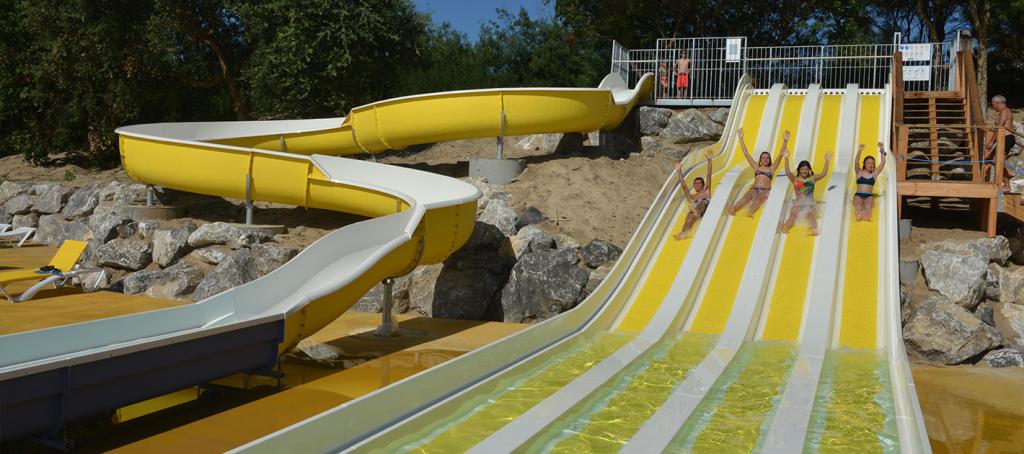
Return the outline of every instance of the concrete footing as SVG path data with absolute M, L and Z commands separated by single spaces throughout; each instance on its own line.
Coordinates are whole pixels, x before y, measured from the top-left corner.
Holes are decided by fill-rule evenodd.
M 480 177 L 485 179 L 492 184 L 506 184 L 517 178 L 525 168 L 525 164 L 521 160 L 511 159 L 474 159 L 469 161 L 469 176 L 474 177 Z

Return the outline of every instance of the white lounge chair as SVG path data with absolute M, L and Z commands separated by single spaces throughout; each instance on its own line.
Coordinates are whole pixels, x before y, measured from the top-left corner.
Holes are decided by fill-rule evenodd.
M 0 241 L 17 241 L 17 247 L 21 247 L 35 232 L 37 228 L 27 227 L 19 227 L 12 230 L 0 233 Z
M 0 223 L 0 233 L 2 233 L 8 231 L 11 227 L 11 225 L 9 224 Z

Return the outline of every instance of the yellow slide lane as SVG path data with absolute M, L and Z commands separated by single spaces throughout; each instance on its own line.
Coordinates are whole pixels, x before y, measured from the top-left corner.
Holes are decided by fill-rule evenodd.
M 741 281 L 751 245 L 763 209 L 759 209 L 753 217 L 746 216 L 746 207 L 731 218 L 725 238 L 721 242 L 721 250 L 714 266 L 714 270 L 689 330 L 696 333 L 719 334 L 724 328 L 730 314 Z M 788 129 L 794 134 L 799 123 L 799 114 L 803 99 L 803 96 L 787 96 L 784 102 L 780 131 Z M 749 122 L 744 122 L 744 131 L 748 140 L 757 137 L 760 117 L 752 128 Z M 737 142 L 734 160 L 730 166 L 747 165 Z M 764 150 L 753 150 L 748 148 L 755 160 Z M 753 172 L 750 168 L 744 170 L 744 175 L 749 175 L 752 184 Z M 774 156 L 778 150 L 767 150 Z
M 849 186 L 847 202 L 850 211 L 845 218 L 850 222 L 847 238 L 845 261 L 844 283 L 841 304 L 841 320 L 839 344 L 844 347 L 874 349 L 877 344 L 878 291 L 879 213 L 880 200 L 876 199 L 870 222 L 855 222 L 852 211 L 852 198 L 856 188 L 856 176 L 851 168 L 848 184 Z M 877 162 L 877 143 L 879 139 L 879 127 L 881 103 L 881 97 L 877 95 L 862 96 L 858 137 L 858 142 L 865 145 L 863 157 L 874 156 Z M 881 177 L 875 186 L 876 191 L 885 185 Z
M 693 238 L 693 230 L 683 240 L 674 240 L 671 236 L 680 231 L 688 211 L 687 209 L 680 209 L 671 230 L 667 232 L 655 262 L 629 310 L 617 327 L 618 331 L 639 333 L 646 327 L 666 296 L 686 255 Z M 749 137 L 756 137 L 768 95 L 752 95 L 748 101 L 743 118 L 743 127 Z M 726 157 L 728 164 L 719 167 L 713 176 L 712 187 L 712 195 L 719 180 L 727 170 L 744 161 L 742 154 L 737 143 L 734 147 L 732 154 Z M 690 174 L 689 178 L 705 175 L 706 171 L 702 164 Z M 699 223 L 691 228 L 696 229 Z
M 816 241 L 815 237 L 809 236 L 807 225 L 799 221 L 785 238 L 781 258 L 770 301 L 762 338 L 766 340 L 796 340 L 799 336 L 804 305 L 811 271 L 810 269 Z M 825 95 L 822 99 L 817 138 L 810 159 L 813 169 L 818 170 L 823 166 L 825 153 L 834 150 L 838 131 L 838 121 L 842 99 L 841 95 Z M 815 187 L 815 199 L 821 201 L 831 180 L 832 168 L 828 177 L 819 182 Z M 822 211 L 819 206 L 819 216 Z

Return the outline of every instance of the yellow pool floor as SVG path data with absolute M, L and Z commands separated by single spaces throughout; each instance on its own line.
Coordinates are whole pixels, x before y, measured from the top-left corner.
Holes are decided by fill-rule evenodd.
M 370 335 L 380 321 L 380 314 L 362 313 L 347 313 L 310 337 L 315 341 L 335 347 L 345 352 L 349 362 L 334 367 L 318 366 L 308 361 L 286 360 L 283 365 L 284 387 L 278 389 L 270 378 L 238 375 L 216 382 L 221 385 L 210 397 L 196 400 L 194 388 L 121 409 L 120 415 L 146 413 L 147 407 L 160 408 L 176 404 L 90 434 L 76 441 L 76 449 L 84 452 L 105 451 L 152 453 L 171 452 L 224 452 L 424 370 L 438 365 L 523 329 L 527 325 L 493 322 L 435 319 L 405 315 L 397 315 L 403 335 L 386 340 Z

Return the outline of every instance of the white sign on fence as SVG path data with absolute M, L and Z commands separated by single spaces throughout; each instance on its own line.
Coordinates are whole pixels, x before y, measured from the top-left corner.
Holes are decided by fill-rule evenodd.
M 931 73 L 931 65 L 925 65 L 923 66 L 903 66 L 903 81 L 929 81 Z
M 726 61 L 732 63 L 739 62 L 741 58 L 742 48 L 742 38 L 726 38 Z
M 930 61 L 932 56 L 931 54 L 932 50 L 931 44 L 899 44 L 898 49 L 902 54 L 902 61 Z

